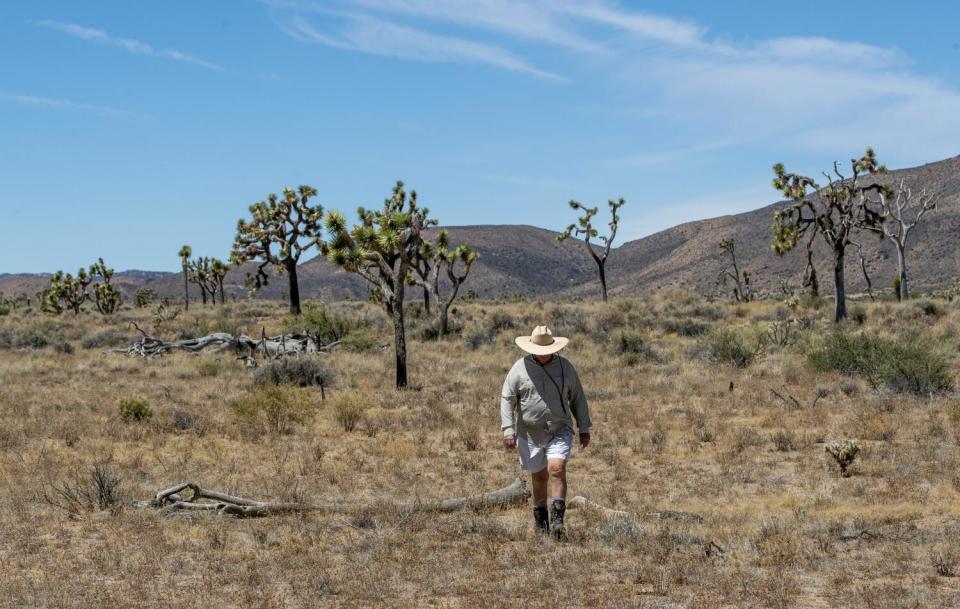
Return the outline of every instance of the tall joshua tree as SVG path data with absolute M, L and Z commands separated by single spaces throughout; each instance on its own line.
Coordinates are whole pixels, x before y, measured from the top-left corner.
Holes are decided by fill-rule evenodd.
M 188 245 L 183 245 L 178 254 L 181 260 L 182 270 L 184 282 L 184 311 L 188 310 L 189 306 L 189 260 L 192 254 L 192 248 Z
M 580 210 L 583 215 L 579 217 L 577 223 L 569 225 L 564 232 L 557 236 L 557 240 L 562 241 L 572 236 L 577 237 L 582 235 L 587 250 L 598 266 L 599 276 L 601 284 L 603 303 L 608 301 L 605 269 L 605 265 L 615 238 L 619 221 L 618 209 L 625 204 L 625 199 L 621 198 L 616 201 L 612 199 L 608 200 L 611 214 L 611 220 L 609 224 L 610 232 L 609 236 L 600 236 L 592 223 L 592 219 L 598 212 L 598 207 L 588 208 L 573 199 L 568 203 L 573 210 Z M 593 238 L 597 238 L 605 244 L 599 254 L 589 241 Z
M 122 295 L 119 289 L 112 285 L 111 280 L 114 273 L 114 269 L 107 267 L 102 257 L 98 259 L 98 262 L 90 266 L 90 275 L 99 277 L 101 280 L 93 285 L 94 293 L 93 300 L 99 312 L 103 315 L 108 315 L 112 314 L 118 310 L 121 304 Z
M 938 193 L 931 193 L 924 189 L 916 193 L 901 179 L 894 193 L 884 192 L 879 193 L 881 211 L 883 221 L 878 228 L 884 237 L 893 243 L 897 252 L 899 286 L 898 300 L 909 299 L 909 292 L 906 263 L 906 241 L 910 232 L 923 218 L 927 212 L 936 209 L 940 197 Z
M 884 192 L 889 188 L 880 182 L 865 183 L 863 176 L 886 173 L 886 167 L 878 164 L 873 150 L 868 148 L 862 158 L 850 160 L 851 173 L 849 177 L 842 174 L 838 162 L 834 162 L 833 173 L 823 173 L 828 185 L 822 186 L 810 177 L 786 172 L 782 164 L 775 164 L 773 186 L 794 202 L 785 208 L 774 213 L 772 249 L 779 255 L 783 255 L 794 248 L 804 236 L 809 234 L 808 250 L 817 234 L 830 247 L 833 257 L 836 298 L 835 321 L 838 322 L 847 317 L 844 263 L 847 246 L 856 244 L 853 237 L 859 229 L 874 230 L 882 223 L 882 215 L 873 206 L 871 194 Z M 812 264 L 812 258 L 808 256 L 808 264 Z
M 299 315 L 301 311 L 297 267 L 301 255 L 315 246 L 320 246 L 323 220 L 323 208 L 319 205 L 310 205 L 309 201 L 318 192 L 310 186 L 302 185 L 295 191 L 288 188 L 283 190 L 281 198 L 271 193 L 266 200 L 250 205 L 251 220 L 239 219 L 230 260 L 235 266 L 254 259 L 259 262 L 255 275 L 248 275 L 248 281 L 255 290 L 268 284 L 269 277 L 265 271 L 266 267 L 273 266 L 278 273 L 287 273 L 291 314 Z
M 382 209 L 370 210 L 360 207 L 357 212 L 359 223 L 349 227 L 345 215 L 339 212 L 331 212 L 326 215 L 325 224 L 329 234 L 328 242 L 321 249 L 334 264 L 365 279 L 378 294 L 379 300 L 393 320 L 396 374 L 396 388 L 404 388 L 407 384 L 407 368 L 404 317 L 404 300 L 405 288 L 423 250 L 423 230 L 436 224 L 436 220 L 430 219 L 428 209 L 419 207 L 415 190 L 407 195 L 402 181 L 398 181 L 393 189 L 392 196 L 384 201 Z
M 424 242 L 415 273 L 410 275 L 412 281 L 423 288 L 426 302 L 432 297 L 436 304 L 438 320 L 438 336 L 448 335 L 448 315 L 449 309 L 470 272 L 472 265 L 479 257 L 479 253 L 463 243 L 451 250 L 447 230 L 441 230 L 433 243 Z M 445 276 L 450 285 L 449 290 L 446 294 L 441 294 L 441 275 Z
M 213 283 L 213 290 L 214 300 L 217 292 L 219 290 L 221 306 L 225 304 L 224 280 L 230 268 L 229 264 L 214 257 L 211 262 L 210 273 Z
M 66 309 L 72 310 L 75 315 L 79 314 L 83 305 L 89 298 L 88 289 L 94 278 L 94 274 L 81 267 L 78 271 L 76 277 L 59 269 L 51 279 L 50 286 L 42 292 L 43 300 L 41 306 L 43 311 L 59 315 Z

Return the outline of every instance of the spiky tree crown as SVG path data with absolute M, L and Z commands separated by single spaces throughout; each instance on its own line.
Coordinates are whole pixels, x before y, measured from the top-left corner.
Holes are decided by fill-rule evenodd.
M 557 241 L 563 241 L 573 236 L 582 237 L 589 246 L 590 239 L 597 238 L 606 246 L 601 258 L 605 258 L 609 253 L 611 246 L 616 234 L 619 222 L 619 210 L 625 203 L 625 199 L 621 198 L 617 200 L 608 200 L 612 220 L 608 224 L 611 233 L 607 236 L 601 235 L 593 225 L 592 219 L 598 212 L 598 207 L 590 208 L 575 200 L 568 201 L 572 210 L 579 210 L 582 214 L 575 224 L 571 224 L 557 237 Z
M 267 265 L 277 266 L 277 273 L 283 272 L 287 264 L 295 264 L 304 252 L 320 244 L 322 231 L 323 209 L 321 205 L 310 205 L 309 200 L 318 194 L 313 187 L 302 185 L 295 191 L 285 187 L 281 197 L 271 193 L 266 200 L 255 203 L 249 207 L 250 220 L 240 219 L 237 224 L 237 231 L 229 261 L 237 266 L 251 260 L 260 260 L 255 279 L 250 277 L 256 288 L 267 284 L 268 277 L 264 270 Z

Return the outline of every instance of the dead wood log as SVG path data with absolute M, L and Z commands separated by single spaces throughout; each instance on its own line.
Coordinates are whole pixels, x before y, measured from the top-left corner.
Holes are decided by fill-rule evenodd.
M 394 510 L 404 513 L 421 511 L 430 512 L 451 512 L 464 509 L 486 509 L 503 508 L 526 502 L 530 494 L 524 481 L 518 478 L 510 485 L 498 490 L 478 495 L 452 498 L 430 502 L 418 502 L 402 504 L 387 504 L 375 506 L 356 506 L 327 503 L 275 503 L 258 501 L 204 488 L 193 482 L 184 482 L 161 490 L 150 500 L 132 502 L 135 508 L 156 508 L 165 513 L 181 511 L 211 511 L 224 515 L 230 515 L 243 518 L 260 517 L 299 512 L 317 512 L 329 514 L 349 514 L 363 512 Z M 188 490 L 192 493 L 182 498 L 181 493 Z
M 166 341 L 150 335 L 133 322 L 131 323 L 141 335 L 125 349 L 116 350 L 130 356 L 151 357 L 174 351 L 184 351 L 190 353 L 199 353 L 212 347 L 214 352 L 220 352 L 233 348 L 240 358 L 249 359 L 259 352 L 266 358 L 275 358 L 306 353 L 322 353 L 331 351 L 340 344 L 340 340 L 324 345 L 318 344 L 314 337 L 304 334 L 290 334 L 268 337 L 263 329 L 260 341 L 243 334 L 236 336 L 226 333 L 214 333 L 203 337 L 173 341 Z

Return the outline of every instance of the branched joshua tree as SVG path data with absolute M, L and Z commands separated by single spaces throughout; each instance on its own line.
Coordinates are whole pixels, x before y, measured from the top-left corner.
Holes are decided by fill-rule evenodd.
M 415 190 L 407 195 L 402 181 L 397 181 L 390 198 L 386 199 L 381 210 L 368 210 L 362 207 L 357 212 L 359 223 L 349 227 L 344 213 L 329 212 L 324 219 L 329 235 L 329 241 L 322 245 L 322 250 L 333 263 L 346 270 L 357 274 L 369 283 L 394 323 L 394 342 L 397 388 L 404 388 L 408 384 L 404 319 L 404 300 L 405 288 L 423 250 L 423 230 L 436 224 L 436 220 L 430 219 L 428 209 L 419 207 Z
M 460 288 L 467 278 L 473 264 L 479 257 L 479 253 L 463 243 L 451 250 L 447 231 L 443 230 L 438 233 L 435 242 L 424 242 L 419 257 L 419 261 L 415 265 L 415 272 L 410 273 L 410 280 L 424 289 L 425 295 L 430 294 L 436 303 L 438 321 L 438 336 L 447 336 L 449 329 L 449 309 L 456 298 Z M 445 276 L 450 285 L 449 291 L 445 294 L 441 294 L 441 275 Z
M 720 241 L 720 247 L 721 253 L 728 255 L 730 259 L 729 264 L 721 270 L 716 279 L 716 285 L 726 286 L 728 280 L 732 280 L 734 283 L 733 295 L 736 302 L 749 302 L 753 300 L 753 295 L 752 288 L 750 284 L 750 274 L 747 270 L 740 271 L 737 260 L 735 250 L 735 243 L 733 239 L 726 238 Z
M 192 254 L 192 248 L 188 245 L 183 245 L 178 254 L 181 260 L 182 271 L 184 280 L 184 311 L 188 310 L 189 306 L 189 280 L 190 258 Z
M 209 257 L 200 257 L 190 260 L 188 271 L 189 280 L 197 285 L 201 293 L 201 301 L 205 306 L 208 302 L 208 298 L 210 279 L 210 261 Z
M 936 209 L 940 199 L 940 194 L 922 189 L 916 193 L 902 178 L 893 193 L 881 191 L 879 195 L 881 213 L 883 220 L 879 227 L 873 228 L 894 244 L 897 254 L 898 267 L 897 276 L 899 278 L 897 298 L 903 300 L 909 298 L 909 292 L 906 262 L 906 241 L 911 230 L 920 223 L 924 216 L 930 211 Z
M 122 299 L 120 290 L 111 284 L 111 280 L 114 273 L 113 269 L 106 266 L 103 258 L 99 258 L 97 263 L 93 264 L 90 268 L 90 275 L 95 276 L 99 278 L 99 282 L 93 284 L 93 300 L 99 312 L 103 315 L 108 315 L 112 314 L 118 310 Z
M 41 308 L 46 312 L 58 315 L 66 310 L 71 310 L 76 315 L 80 313 L 83 305 L 89 298 L 88 289 L 94 278 L 87 270 L 81 267 L 78 271 L 76 277 L 59 269 L 51 279 L 50 286 L 44 290 Z
M 808 270 L 812 263 L 812 244 L 815 236 L 820 235 L 830 248 L 833 256 L 836 299 L 835 322 L 847 318 L 844 264 L 847 246 L 854 244 L 853 237 L 858 229 L 873 230 L 882 223 L 883 218 L 879 210 L 873 208 L 870 195 L 886 191 L 889 187 L 879 182 L 865 184 L 862 178 L 866 175 L 886 173 L 886 168 L 878 164 L 873 150 L 868 148 L 863 158 L 851 160 L 851 174 L 848 178 L 840 172 L 838 163 L 834 163 L 833 174 L 824 173 L 828 185 L 822 186 L 810 177 L 786 172 L 782 164 L 775 164 L 773 186 L 794 202 L 774 215 L 772 248 L 779 256 L 789 252 L 807 235 L 810 239 L 808 243 Z
M 215 297 L 217 291 L 219 292 L 221 305 L 225 305 L 225 299 L 224 282 L 227 274 L 230 268 L 229 264 L 217 258 L 211 259 L 210 274 L 213 281 L 214 291 L 212 292 Z
M 278 273 L 288 274 L 290 313 L 298 316 L 301 312 L 297 267 L 301 255 L 315 246 L 322 246 L 321 238 L 323 219 L 323 208 L 319 205 L 312 206 L 308 201 L 318 193 L 311 186 L 301 185 L 298 190 L 284 189 L 281 198 L 271 193 L 266 200 L 250 205 L 251 220 L 238 220 L 237 231 L 230 260 L 236 266 L 256 259 L 259 263 L 255 275 L 248 275 L 248 284 L 254 289 L 259 289 L 268 283 L 269 277 L 264 268 L 272 265 Z
M 572 209 L 581 211 L 583 215 L 578 218 L 578 223 L 569 225 L 557 238 L 558 241 L 564 241 L 572 236 L 577 237 L 582 236 L 587 250 L 598 266 L 603 302 L 608 301 L 605 269 L 605 265 L 618 229 L 619 219 L 618 211 L 625 203 L 625 199 L 621 198 L 616 201 L 612 199 L 608 200 L 611 214 L 611 220 L 609 224 L 610 232 L 609 236 L 601 236 L 591 222 L 598 211 L 598 207 L 588 208 L 573 199 L 568 203 Z M 605 245 L 599 254 L 590 242 L 591 238 L 598 238 Z

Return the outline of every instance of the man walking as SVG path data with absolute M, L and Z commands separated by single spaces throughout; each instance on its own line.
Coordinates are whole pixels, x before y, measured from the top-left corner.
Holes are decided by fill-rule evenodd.
M 516 362 L 508 373 L 501 392 L 501 420 L 505 446 L 509 449 L 517 448 L 522 468 L 531 472 L 534 521 L 538 530 L 560 539 L 565 536 L 566 465 L 573 442 L 573 425 L 576 420 L 581 447 L 589 445 L 591 424 L 587 402 L 577 373 L 572 363 L 556 354 L 569 343 L 568 338 L 554 337 L 546 326 L 537 326 L 530 336 L 516 337 L 515 343 L 529 354 Z M 549 514 L 547 509 L 548 492 L 550 500 Z

